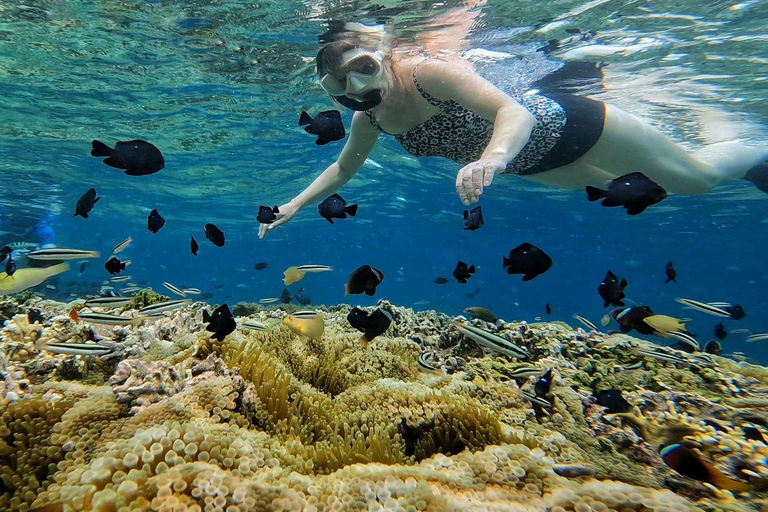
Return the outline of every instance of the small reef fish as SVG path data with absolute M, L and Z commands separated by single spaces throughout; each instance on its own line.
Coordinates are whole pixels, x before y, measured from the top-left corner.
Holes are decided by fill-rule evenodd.
M 509 275 L 516 274 L 523 274 L 523 281 L 529 281 L 546 272 L 552 267 L 553 261 L 544 251 L 532 244 L 528 243 L 524 243 L 519 246 L 511 250 L 508 257 L 503 257 L 503 267 Z
M 434 352 L 430 351 L 425 351 L 420 354 L 418 360 L 418 365 L 420 370 L 426 373 L 441 373 L 441 369 L 435 366 L 430 363 L 434 356 Z
M 47 248 L 31 252 L 26 256 L 30 259 L 41 261 L 67 261 L 94 258 L 100 257 L 100 253 L 96 251 L 90 251 L 74 249 L 60 248 Z
M 716 338 L 722 341 L 728 336 L 728 333 L 723 323 L 721 322 L 715 326 L 714 334 Z
M 106 263 L 105 261 L 104 267 L 109 274 L 117 274 L 124 270 L 131 262 L 128 260 L 121 262 L 116 256 L 112 256 Z
M 306 273 L 314 273 L 329 272 L 333 270 L 332 267 L 325 265 L 309 264 L 301 265 L 296 268 L 300 271 Z
M 134 299 L 130 297 L 97 297 L 95 298 L 87 299 L 84 304 L 85 307 L 90 308 L 104 308 L 108 309 L 126 306 L 133 303 Z
M 449 279 L 446 278 L 441 276 L 438 276 L 432 281 L 436 284 L 440 285 L 444 285 L 449 283 Z
M 171 300 L 150 305 L 140 309 L 138 311 L 140 315 L 154 316 L 158 316 L 168 311 L 171 311 L 182 307 L 189 304 L 189 299 L 180 299 L 178 300 Z
M 389 328 L 393 320 L 391 314 L 387 311 L 378 308 L 371 314 L 357 307 L 351 309 L 347 317 L 350 326 L 364 333 L 360 340 L 362 344 L 367 346 L 373 339 L 382 334 Z
M 131 279 L 131 276 L 115 276 L 110 279 L 111 282 L 123 282 L 127 281 Z
M 147 221 L 148 231 L 156 234 L 166 223 L 165 219 L 160 215 L 157 209 L 153 209 L 150 213 Z
M 183 290 L 168 282 L 163 282 L 162 285 L 167 289 L 178 296 L 185 297 L 186 295 Z
M 197 241 L 195 240 L 194 236 L 190 236 L 190 246 L 191 254 L 195 256 L 197 256 L 199 245 Z
M 202 318 L 204 323 L 208 324 L 205 330 L 214 334 L 210 337 L 219 341 L 223 341 L 225 337 L 233 332 L 236 328 L 236 322 L 227 304 L 223 304 L 215 309 L 210 314 L 207 309 L 203 310 Z
M 84 218 L 88 218 L 91 211 L 95 205 L 102 197 L 97 197 L 96 189 L 90 188 L 78 199 L 73 216 L 80 216 Z
M 630 371 L 637 370 L 643 368 L 644 364 L 642 361 L 640 361 L 631 365 L 626 365 L 622 367 L 621 368 L 626 371 Z
M 595 469 L 584 465 L 574 464 L 556 464 L 552 466 L 553 471 L 558 475 L 563 477 L 570 478 L 587 477 L 594 476 L 596 472 Z
M 749 329 L 735 329 L 730 331 L 731 334 L 747 334 L 750 332 Z
M 273 303 L 280 302 L 280 298 L 264 298 L 257 301 L 261 304 L 269 304 Z
M 748 336 L 745 341 L 750 342 L 763 341 L 767 341 L 768 339 L 768 333 L 764 332 L 759 332 L 761 333 L 754 333 Z
M 628 412 L 632 410 L 632 406 L 622 395 L 621 389 L 610 389 L 595 392 L 594 394 L 597 404 L 606 408 L 608 412 L 612 414 Z
M 537 380 L 534 386 L 534 392 L 537 397 L 541 398 L 545 398 L 549 393 L 551 389 L 552 381 L 552 369 L 550 368 Z
M 679 319 L 665 315 L 654 314 L 644 318 L 642 321 L 655 330 L 657 335 L 661 335 L 663 337 L 667 337 L 667 332 L 672 331 L 686 331 L 686 324 Z
M 257 221 L 262 224 L 270 224 L 276 220 L 279 209 L 277 205 L 272 208 L 260 204 L 259 209 L 257 216 Z
M 358 205 L 354 204 L 347 206 L 345 200 L 338 194 L 333 194 L 321 202 L 318 206 L 318 214 L 332 224 L 334 224 L 333 219 L 346 219 L 348 215 L 351 216 L 356 216 Z
M 88 356 L 103 355 L 113 352 L 113 348 L 102 345 L 90 343 L 71 343 L 49 342 L 45 342 L 35 346 L 38 348 L 56 354 Z
M 185 295 L 199 295 L 202 291 L 196 288 L 186 288 L 181 291 Z
M 69 267 L 67 263 L 60 263 L 49 267 L 41 268 L 25 268 L 15 271 L 14 275 L 10 280 L 7 272 L 0 273 L 0 296 L 7 295 L 19 292 L 38 285 L 49 278 L 62 273 L 68 271 Z
M 120 242 L 113 248 L 112 253 L 113 254 L 118 254 L 124 250 L 132 243 L 133 239 L 129 236 L 129 237 L 125 239 Z
M 122 293 L 130 294 L 135 293 L 141 290 L 141 288 L 137 286 L 130 286 L 132 287 L 127 287 L 123 289 L 122 288 Z
M 518 346 L 506 339 L 490 332 L 470 325 L 462 322 L 454 322 L 454 327 L 468 337 L 474 341 L 483 348 L 494 352 L 503 354 L 516 359 L 527 359 L 529 355 L 526 349 Z
M 601 319 L 600 324 L 601 322 L 601 326 L 605 327 L 609 325 L 610 321 L 610 316 L 608 315 L 604 315 Z
M 319 113 L 313 118 L 305 111 L 302 110 L 299 120 L 298 125 L 304 127 L 305 132 L 318 136 L 315 142 L 318 145 L 324 145 L 334 141 L 340 140 L 345 137 L 345 131 L 340 112 L 336 110 L 324 111 Z
M 9 246 L 5 246 L 0 249 L 0 263 L 2 263 L 13 251 Z
M 241 326 L 246 328 L 259 331 L 266 331 L 268 327 L 264 324 L 260 322 L 252 320 L 242 322 Z
M 301 305 L 303 306 L 307 306 L 311 304 L 311 300 L 309 296 L 305 294 L 295 294 L 293 298 Z
M 602 190 L 596 187 L 586 186 L 588 200 L 592 202 L 602 199 L 601 205 L 605 207 L 615 207 L 620 206 L 624 207 L 629 215 L 637 215 L 643 212 L 647 207 L 659 203 L 667 197 L 667 193 L 663 188 L 640 172 L 633 172 L 614 179 L 608 185 L 607 190 Z
M 664 333 L 670 337 L 674 338 L 696 350 L 700 348 L 698 341 L 689 333 L 685 331 L 678 331 L 667 331 Z
M 83 262 L 80 266 L 79 269 L 79 273 L 84 273 L 84 272 L 87 267 L 87 262 Z M 1 259 L 0 261 L 2 261 Z
M 254 266 L 254 270 L 255 270 L 259 271 L 267 268 L 268 266 L 268 262 L 264 261 L 263 261 L 255 263 Z
M 14 259 L 9 255 L 8 260 L 6 264 L 5 269 L 6 278 L 8 277 L 12 277 L 15 273 L 17 269 L 17 266 Z
M 355 295 L 364 293 L 369 296 L 373 296 L 376 292 L 377 287 L 384 280 L 384 275 L 380 270 L 373 268 L 369 265 L 363 265 L 350 274 L 344 288 L 345 292 L 345 296 L 351 294 Z
M 740 362 L 747 361 L 748 357 L 745 353 L 737 351 L 738 352 L 733 352 L 730 354 L 732 358 Z
M 475 265 L 468 266 L 465 262 L 459 260 L 452 274 L 454 278 L 456 278 L 457 282 L 461 284 L 466 284 L 468 279 L 470 279 L 472 274 L 474 274 L 476 271 Z
M 283 281 L 286 286 L 290 285 L 299 281 L 305 276 L 305 272 L 299 270 L 297 266 L 292 266 L 284 271 L 284 276 Z
M 223 247 L 225 244 L 225 236 L 222 230 L 212 223 L 209 223 L 204 226 L 204 231 L 206 239 L 207 239 L 217 247 Z
M 615 309 L 610 312 L 611 317 L 619 323 L 621 332 L 625 334 L 635 330 L 641 334 L 652 335 L 656 332 L 652 327 L 644 322 L 644 319 L 654 314 L 650 307 L 646 306 L 631 306 L 633 307 Z
M 322 314 L 316 311 L 304 311 L 291 314 L 284 318 L 283 323 L 295 334 L 308 337 L 316 341 L 321 341 L 324 330 L 324 320 Z
M 731 318 L 731 314 L 727 311 L 721 308 L 713 306 L 709 304 L 697 301 L 690 299 L 682 298 L 676 298 L 675 301 L 679 303 L 702 312 L 715 316 L 727 318 Z
M 546 303 L 545 310 L 547 315 L 551 314 L 552 310 L 550 303 Z
M 668 362 L 675 364 L 681 364 L 685 365 L 690 363 L 687 359 L 670 354 L 665 352 L 661 352 L 656 350 L 642 349 L 637 349 L 636 352 L 639 355 L 656 359 Z
M 127 317 L 105 313 L 87 312 L 80 313 L 74 307 L 70 312 L 69 316 L 74 322 L 78 322 L 82 321 L 94 324 L 109 325 L 113 326 L 122 325 L 132 325 L 136 326 L 141 324 L 144 319 L 142 316 L 136 317 Z
M 600 296 L 604 301 L 604 307 L 613 306 L 624 306 L 623 300 L 625 297 L 624 289 L 627 287 L 628 283 L 623 277 L 620 282 L 618 278 L 610 269 L 597 289 Z
M 142 140 L 123 141 L 117 142 L 114 149 L 97 140 L 92 140 L 91 155 L 95 157 L 108 157 L 102 162 L 109 166 L 124 170 L 126 175 L 137 176 L 150 175 L 163 169 L 165 165 L 163 156 L 159 149 L 150 143 Z
M 668 282 L 673 282 L 677 283 L 676 279 L 677 275 L 677 272 L 674 266 L 672 261 L 670 261 L 666 264 L 665 271 L 666 275 L 666 279 L 665 284 L 670 283 Z
M 704 347 L 704 352 L 708 354 L 718 355 L 721 354 L 722 350 L 721 344 L 716 340 L 709 340 Z
M 471 210 L 464 210 L 463 217 L 465 222 L 465 226 L 463 230 L 468 230 L 473 231 L 481 228 L 484 224 L 484 220 L 482 214 L 482 210 L 481 206 L 477 206 Z
M 661 457 L 669 467 L 681 475 L 703 482 L 707 482 L 720 488 L 738 492 L 746 491 L 751 488 L 748 484 L 733 479 L 702 459 L 696 452 L 682 445 L 676 443 L 659 449 Z
M 543 398 L 539 397 L 534 394 L 530 393 L 526 391 L 522 391 L 522 395 L 532 403 L 541 407 L 548 408 L 552 406 L 551 402 Z
M 479 319 L 491 323 L 496 323 L 498 319 L 492 312 L 485 308 L 479 307 L 467 307 L 462 311 L 467 314 L 473 318 Z
M 286 289 L 285 288 L 281 294 L 280 299 L 280 301 L 284 304 L 289 304 L 292 298 L 292 295 L 290 291 Z
M 591 330 L 595 331 L 599 330 L 595 324 L 583 317 L 579 315 L 575 315 L 572 317 Z
M 538 368 L 534 367 L 523 366 L 514 369 L 509 375 L 513 378 L 527 378 L 533 376 L 537 376 L 542 374 L 542 370 Z

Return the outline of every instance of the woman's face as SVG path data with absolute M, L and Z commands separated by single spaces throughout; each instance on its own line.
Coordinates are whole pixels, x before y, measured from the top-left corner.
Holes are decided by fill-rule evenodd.
M 382 54 L 359 48 L 345 52 L 342 56 L 342 64 L 333 72 L 327 73 L 320 78 L 320 84 L 331 96 L 338 103 L 350 109 L 359 111 L 372 109 L 381 102 L 383 79 L 386 65 Z

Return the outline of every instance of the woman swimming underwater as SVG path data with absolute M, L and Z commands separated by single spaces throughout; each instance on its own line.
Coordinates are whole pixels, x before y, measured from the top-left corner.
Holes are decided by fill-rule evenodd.
M 736 142 L 721 142 L 691 154 L 644 121 L 609 104 L 573 94 L 529 92 L 511 97 L 477 74 L 469 63 L 456 57 L 444 60 L 406 52 L 387 51 L 349 32 L 344 37 L 321 48 L 315 60 L 320 84 L 336 103 L 355 111 L 347 141 L 339 157 L 293 200 L 279 207 L 277 218 L 272 224 L 261 224 L 259 236 L 291 220 L 298 211 L 336 191 L 356 174 L 374 147 L 381 132 L 394 136 L 406 151 L 418 157 L 441 155 L 463 165 L 456 175 L 456 191 L 465 206 L 478 201 L 485 188 L 491 185 L 496 174 L 514 174 L 538 183 L 568 189 L 603 186 L 605 182 L 635 171 L 643 174 L 670 192 L 685 195 L 702 195 L 725 180 L 747 178 L 768 192 L 768 146 L 751 146 Z

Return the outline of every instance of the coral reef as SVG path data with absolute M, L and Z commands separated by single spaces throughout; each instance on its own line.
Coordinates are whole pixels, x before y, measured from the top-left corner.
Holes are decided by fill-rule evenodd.
M 470 322 L 526 349 L 531 356 L 525 363 L 483 350 L 450 326 L 452 318 L 435 312 L 417 312 L 382 301 L 377 305 L 393 315 L 393 327 L 366 347 L 345 320 L 348 305 L 323 309 L 327 327 L 321 341 L 296 337 L 281 322 L 293 308 L 238 305 L 232 310 L 266 326 L 266 330 L 240 328 L 222 341 L 211 340 L 202 323 L 199 303 L 132 327 L 107 327 L 73 323 L 66 315 L 68 306 L 31 297 L 22 303 L 3 301 L 0 310 L 5 321 L 0 337 L 0 510 L 22 511 L 59 503 L 66 511 L 275 510 L 492 510 L 568 512 L 607 511 L 759 510 L 768 500 L 768 415 L 765 410 L 768 370 L 720 357 L 673 352 L 685 365 L 643 355 L 652 344 L 627 336 L 575 330 L 562 323 Z M 676 473 L 659 458 L 659 445 L 681 442 L 729 477 L 749 485 L 746 493 L 730 492 Z M 36 349 L 41 340 L 76 341 L 96 340 L 115 349 L 102 357 L 54 355 Z M 619 389 L 633 409 L 611 415 L 594 401 L 594 390 Z M 530 368 L 553 371 L 552 388 L 543 400 L 531 399 L 537 377 Z M 423 351 L 432 351 L 439 372 L 421 373 L 417 360 Z

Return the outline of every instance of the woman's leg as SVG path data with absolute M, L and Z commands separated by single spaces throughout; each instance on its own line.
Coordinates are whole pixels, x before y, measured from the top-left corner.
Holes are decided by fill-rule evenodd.
M 632 172 L 640 172 L 658 183 L 669 192 L 687 195 L 696 195 L 706 193 L 719 183 L 729 179 L 744 178 L 748 170 L 768 159 L 768 147 L 749 146 L 735 142 L 726 142 L 708 146 L 693 154 L 687 152 L 661 132 L 634 116 L 606 103 L 606 114 L 604 128 L 599 140 L 589 151 L 568 167 L 580 164 L 587 164 L 606 171 L 615 177 Z

